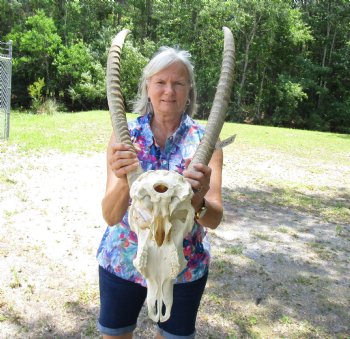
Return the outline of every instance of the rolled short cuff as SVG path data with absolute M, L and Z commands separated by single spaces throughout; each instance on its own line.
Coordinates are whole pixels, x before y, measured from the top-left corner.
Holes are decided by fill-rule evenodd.
M 158 333 L 164 337 L 164 338 L 169 339 L 194 339 L 195 337 L 195 331 L 193 334 L 184 336 L 177 335 L 171 334 L 166 331 L 163 329 L 159 327 L 158 328 Z
M 136 324 L 121 328 L 116 329 L 112 329 L 107 327 L 102 326 L 98 321 L 97 326 L 98 329 L 102 335 L 116 336 L 125 334 L 130 333 L 131 333 L 135 330 L 136 326 Z

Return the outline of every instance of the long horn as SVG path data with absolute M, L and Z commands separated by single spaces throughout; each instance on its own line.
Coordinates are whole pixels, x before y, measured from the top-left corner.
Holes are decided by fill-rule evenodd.
M 108 56 L 106 77 L 107 95 L 108 103 L 112 126 L 114 131 L 117 142 L 128 144 L 133 152 L 137 153 L 132 143 L 129 132 L 126 116 L 124 102 L 120 86 L 120 57 L 125 38 L 131 32 L 126 29 L 119 32 L 112 41 Z M 139 165 L 137 169 L 127 175 L 129 186 L 129 188 L 139 175 L 143 173 L 141 166 Z
M 233 76 L 235 56 L 235 48 L 233 35 L 229 28 L 223 26 L 224 36 L 224 45 L 223 58 L 220 78 L 218 84 L 217 89 L 206 127 L 206 129 L 203 137 L 188 168 L 190 170 L 192 169 L 194 164 L 199 163 L 208 164 L 214 151 L 216 143 L 218 139 L 225 120 L 227 110 L 230 99 L 231 92 L 233 81 Z

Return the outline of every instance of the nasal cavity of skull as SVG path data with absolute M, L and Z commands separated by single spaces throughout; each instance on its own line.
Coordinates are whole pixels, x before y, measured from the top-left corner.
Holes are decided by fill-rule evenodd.
M 167 191 L 168 189 L 168 188 L 165 184 L 161 183 L 156 184 L 154 186 L 154 190 L 159 193 L 163 193 Z
M 162 216 L 157 216 L 155 219 L 155 240 L 159 248 L 160 247 L 161 247 L 163 243 L 165 238 L 165 234 L 164 219 Z
M 161 314 L 163 316 L 165 316 L 166 312 L 166 306 L 162 300 L 159 301 L 162 303 Z M 154 306 L 153 308 L 154 314 L 157 314 L 158 310 L 158 300 L 155 300 L 155 302 L 153 306 Z

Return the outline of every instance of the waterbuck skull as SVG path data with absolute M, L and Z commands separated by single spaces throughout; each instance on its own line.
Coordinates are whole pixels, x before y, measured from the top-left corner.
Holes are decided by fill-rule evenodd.
M 172 295 L 174 279 L 186 267 L 187 263 L 183 253 L 183 239 L 190 232 L 193 225 L 194 210 L 191 204 L 191 200 L 193 193 L 190 185 L 181 175 L 173 171 L 159 170 L 144 172 L 133 184 L 130 191 L 132 203 L 129 214 L 129 222 L 131 229 L 138 235 L 138 248 L 136 257 L 133 262 L 135 267 L 146 278 L 148 290 L 147 300 L 149 316 L 154 321 L 164 321 L 169 318 L 173 300 Z
M 173 301 L 173 283 L 178 274 L 186 267 L 187 263 L 183 253 L 183 238 L 190 232 L 194 222 L 194 210 L 191 204 L 193 192 L 189 183 L 177 172 L 163 170 L 143 172 L 140 164 L 136 170 L 128 174 L 128 180 L 132 202 L 129 214 L 129 220 L 130 228 L 138 235 L 138 247 L 136 257 L 133 262 L 135 267 L 146 279 L 148 288 L 147 299 L 149 317 L 156 322 L 160 321 L 164 322 L 169 318 Z M 221 73 L 214 100 L 204 135 L 188 168 L 190 171 L 196 163 L 208 164 L 213 152 L 224 122 L 230 96 L 233 79 L 234 57 L 234 42 L 232 34 L 228 28 L 224 27 L 224 49 Z M 107 95 L 112 124 L 117 141 L 128 144 L 136 154 L 136 151 L 131 141 L 126 118 L 123 99 L 120 88 L 120 55 L 125 38 L 130 31 L 123 30 L 114 37 L 109 53 L 107 64 Z

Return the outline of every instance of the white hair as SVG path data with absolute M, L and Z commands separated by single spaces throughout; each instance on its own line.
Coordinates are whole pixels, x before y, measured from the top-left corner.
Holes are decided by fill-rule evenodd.
M 186 68 L 188 72 L 190 88 L 189 95 L 189 103 L 186 111 L 191 116 L 195 114 L 197 106 L 196 102 L 197 96 L 192 63 L 190 61 L 191 55 L 188 51 L 167 47 L 161 47 L 145 67 L 139 83 L 138 94 L 137 98 L 134 102 L 133 107 L 133 112 L 143 115 L 147 113 L 148 103 L 147 85 L 148 81 L 152 76 L 165 69 L 176 62 L 181 62 Z

